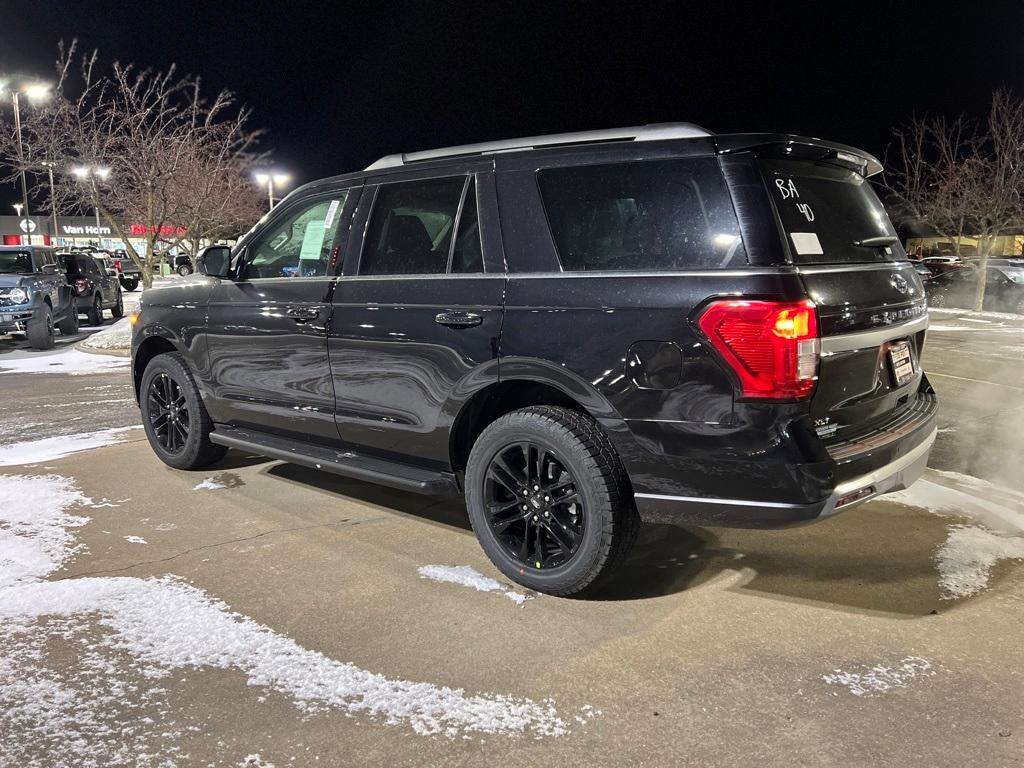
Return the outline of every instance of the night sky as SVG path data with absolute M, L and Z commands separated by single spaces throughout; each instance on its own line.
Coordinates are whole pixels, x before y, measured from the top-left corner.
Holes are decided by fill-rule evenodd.
M 929 3 L 759 3 L 756 10 L 726 2 L 580 4 L 538 3 L 497 4 L 276 2 L 220 3 L 52 2 L 4 0 L 0 28 L 0 70 L 51 74 L 58 40 L 77 37 L 84 48 L 99 48 L 103 57 L 160 68 L 175 61 L 184 71 L 201 75 L 209 89 L 230 88 L 255 109 L 254 122 L 268 131 L 263 144 L 298 182 L 360 168 L 387 153 L 516 136 L 680 120 L 693 121 L 717 132 L 764 130 L 820 135 L 883 154 L 893 125 L 916 112 L 982 113 L 993 88 L 1004 84 L 1024 94 L 1024 4 L 1017 2 Z

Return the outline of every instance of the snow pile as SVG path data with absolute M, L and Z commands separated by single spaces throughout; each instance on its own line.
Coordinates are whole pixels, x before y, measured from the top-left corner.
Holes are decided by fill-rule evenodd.
M 425 565 L 417 569 L 421 577 L 443 583 L 450 583 L 459 584 L 483 592 L 498 592 L 520 606 L 532 597 L 512 590 L 505 585 L 492 578 L 485 576 L 469 566 Z
M 260 753 L 249 754 L 239 765 L 239 768 L 275 768 L 274 764 L 266 761 L 261 757 Z
M 987 585 L 991 570 L 1001 559 L 1024 559 L 1024 536 L 1007 537 L 999 535 L 986 528 L 970 525 L 956 525 L 951 527 L 946 541 L 935 555 L 940 574 L 940 585 L 945 599 L 965 598 L 982 591 Z
M 833 670 L 831 674 L 821 675 L 826 684 L 846 687 L 855 696 L 869 696 L 887 693 L 893 689 L 905 687 L 913 678 L 935 675 L 930 662 L 920 657 L 906 657 L 891 667 L 883 665 L 862 665 L 854 671 Z
M 92 349 L 107 350 L 129 350 L 131 345 L 132 327 L 129 318 L 123 318 L 101 331 L 91 335 L 79 344 L 80 347 Z
M 20 628 L 32 638 L 52 622 L 69 622 L 77 617 L 85 628 L 87 618 L 95 616 L 107 633 L 88 647 L 107 668 L 106 677 L 115 682 L 124 671 L 121 659 L 126 658 L 150 680 L 175 671 L 208 667 L 237 670 L 246 676 L 249 684 L 268 687 L 292 697 L 298 707 L 308 711 L 330 708 L 369 715 L 387 724 L 405 724 L 420 734 L 454 737 L 477 733 L 559 736 L 569 731 L 551 703 L 500 695 L 468 695 L 462 690 L 426 683 L 390 679 L 302 647 L 177 578 L 100 577 L 42 581 L 76 552 L 69 529 L 85 523 L 86 519 L 68 514 L 71 507 L 90 503 L 67 478 L 0 476 L 0 655 L 0 690 L 13 668 L 24 667 L 33 654 L 14 659 L 25 647 L 9 637 Z M 0 732 L 14 730 L 27 705 L 37 712 L 52 706 L 58 711 L 93 706 L 90 712 L 101 720 L 117 716 L 104 704 L 64 692 L 38 668 L 18 671 L 27 686 L 12 694 L 22 704 L 0 708 Z M 124 690 L 120 710 L 131 705 L 131 691 Z M 94 746 L 99 736 L 81 737 Z
M 139 428 L 134 426 L 108 429 L 90 433 L 85 433 L 18 442 L 0 446 L 0 466 L 10 466 L 36 464 L 59 459 L 78 452 L 120 443 L 124 441 L 126 431 Z
M 949 527 L 947 540 L 935 554 L 944 599 L 964 598 L 978 593 L 986 587 L 993 567 L 1002 559 L 1024 559 L 1024 494 L 960 473 L 929 470 L 928 477 L 917 482 L 910 489 L 890 494 L 883 498 L 896 503 L 925 509 L 935 514 L 971 518 L 976 524 L 954 524 Z
M 128 535 L 123 537 L 127 542 L 135 544 L 147 544 L 148 542 L 142 537 L 134 535 Z
M 223 489 L 227 487 L 226 485 L 217 481 L 215 478 L 211 477 L 205 479 L 200 483 L 194 486 L 192 490 L 212 490 Z
M 51 373 L 77 375 L 97 373 L 130 366 L 129 358 L 83 352 L 73 349 L 65 349 L 55 353 L 39 354 L 28 357 L 0 361 L 0 374 L 14 373 L 43 374 Z

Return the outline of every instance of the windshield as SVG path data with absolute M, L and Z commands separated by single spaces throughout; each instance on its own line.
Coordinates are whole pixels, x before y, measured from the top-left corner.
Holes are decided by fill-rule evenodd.
M 35 272 L 31 253 L 27 251 L 6 251 L 0 253 L 0 274 L 27 274 Z
M 1015 283 L 1020 284 L 1024 284 L 1024 267 L 1004 268 L 999 271 L 1009 279 Z
M 905 260 L 906 255 L 880 201 L 868 181 L 854 171 L 826 163 L 808 161 L 762 160 L 761 167 L 796 264 L 819 264 Z

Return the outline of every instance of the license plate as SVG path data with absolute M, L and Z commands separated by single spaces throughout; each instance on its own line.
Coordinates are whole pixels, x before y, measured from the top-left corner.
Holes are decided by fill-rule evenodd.
M 912 359 L 911 350 L 908 342 L 903 341 L 891 345 L 888 352 L 890 364 L 894 381 L 896 386 L 901 386 L 909 381 L 914 376 L 914 367 Z
M 9 322 L 13 321 L 13 315 L 9 314 L 3 314 L 1 315 L 0 316 L 0 322 Z

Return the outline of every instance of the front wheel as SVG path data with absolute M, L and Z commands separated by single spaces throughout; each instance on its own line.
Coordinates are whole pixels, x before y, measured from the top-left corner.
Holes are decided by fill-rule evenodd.
M 38 318 L 27 323 L 26 334 L 30 344 L 34 349 L 45 350 L 53 348 L 55 344 L 53 315 L 52 310 L 48 304 L 44 304 Z
M 466 498 L 471 524 L 487 556 L 507 577 L 529 588 L 555 595 L 577 594 L 612 572 L 625 559 L 635 540 L 639 524 L 626 473 L 606 434 L 591 417 L 562 407 L 536 406 L 506 414 L 489 425 L 474 444 L 466 471 Z
M 77 334 L 79 330 L 79 317 L 77 309 L 74 305 L 74 300 L 72 297 L 71 303 L 63 320 L 58 323 L 58 327 L 63 336 L 69 336 Z
M 187 264 L 182 264 L 177 268 L 177 272 L 180 276 L 184 277 L 188 276 L 192 274 L 193 270 L 191 266 Z
M 124 315 L 124 310 L 122 293 L 118 291 L 116 302 L 111 311 L 114 318 L 122 318 Z
M 209 439 L 212 423 L 202 401 L 189 368 L 182 357 L 175 353 L 166 353 L 153 358 L 143 372 L 139 396 L 143 425 L 150 444 L 156 454 L 165 464 L 178 469 L 194 469 L 206 466 L 219 460 L 225 455 L 227 448 L 213 443 Z

